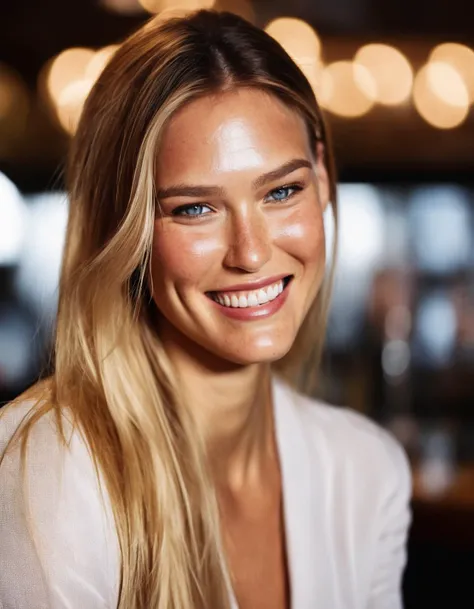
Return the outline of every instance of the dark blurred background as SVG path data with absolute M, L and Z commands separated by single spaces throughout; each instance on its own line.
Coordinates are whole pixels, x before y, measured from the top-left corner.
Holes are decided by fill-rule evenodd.
M 324 107 L 334 140 L 340 185 L 340 251 L 320 395 L 331 402 L 350 406 L 371 416 L 394 432 L 408 451 L 414 474 L 413 522 L 404 587 L 406 609 L 474 606 L 474 400 L 474 80 L 474 33 L 472 0 L 330 0 L 216 0 L 216 9 L 235 11 L 266 29 L 280 41 L 304 70 Z M 89 89 L 118 44 L 155 12 L 182 5 L 190 9 L 213 4 L 210 0 L 0 0 L 0 402 L 7 402 L 32 383 L 48 364 L 57 300 L 57 284 L 68 209 L 62 173 L 70 139 Z M 330 243 L 334 223 L 328 213 L 327 228 Z

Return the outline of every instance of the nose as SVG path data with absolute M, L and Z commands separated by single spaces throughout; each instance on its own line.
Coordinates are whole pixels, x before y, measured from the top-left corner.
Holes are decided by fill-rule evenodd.
M 248 272 L 255 272 L 261 269 L 269 260 L 271 256 L 271 238 L 270 231 L 263 213 L 259 210 L 253 210 L 246 208 L 240 210 L 231 217 L 228 228 L 228 245 L 224 265 L 229 268 L 238 269 Z

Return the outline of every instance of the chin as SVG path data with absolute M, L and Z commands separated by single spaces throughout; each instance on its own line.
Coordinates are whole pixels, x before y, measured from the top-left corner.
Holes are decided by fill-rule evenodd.
M 217 356 L 230 362 L 243 366 L 259 364 L 270 363 L 280 360 L 288 353 L 293 344 L 294 340 L 285 340 L 287 341 L 277 340 L 271 336 L 260 337 L 254 341 L 248 341 L 233 349 L 228 345 L 223 349 L 212 349 Z

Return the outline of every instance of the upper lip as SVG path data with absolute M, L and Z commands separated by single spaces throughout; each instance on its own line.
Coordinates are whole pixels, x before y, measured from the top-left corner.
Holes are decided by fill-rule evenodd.
M 217 290 L 213 290 L 213 292 L 222 292 L 245 291 L 251 291 L 266 287 L 275 283 L 291 275 L 287 273 L 285 274 L 281 274 L 269 277 L 266 277 L 254 280 L 239 284 L 224 287 Z

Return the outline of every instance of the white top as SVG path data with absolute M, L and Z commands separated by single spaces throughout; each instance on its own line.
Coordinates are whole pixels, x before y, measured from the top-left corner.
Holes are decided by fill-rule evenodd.
M 400 588 L 406 557 L 405 545 L 410 519 L 411 478 L 407 460 L 401 448 L 391 435 L 363 416 L 347 409 L 333 407 L 298 395 L 276 379 L 273 385 L 277 440 L 282 470 L 285 523 L 292 609 L 398 609 L 402 607 Z M 27 476 L 32 518 L 38 531 L 37 553 L 27 526 L 22 499 L 18 449 L 7 457 L 0 469 L 0 609 L 116 609 L 119 566 L 118 546 L 108 498 L 102 503 L 90 456 L 78 432 L 73 430 L 69 451 L 61 450 L 52 416 L 48 415 L 33 427 L 27 465 Z M 0 454 L 30 405 L 26 403 L 7 410 L 0 419 Z M 232 594 L 232 607 L 238 609 Z

